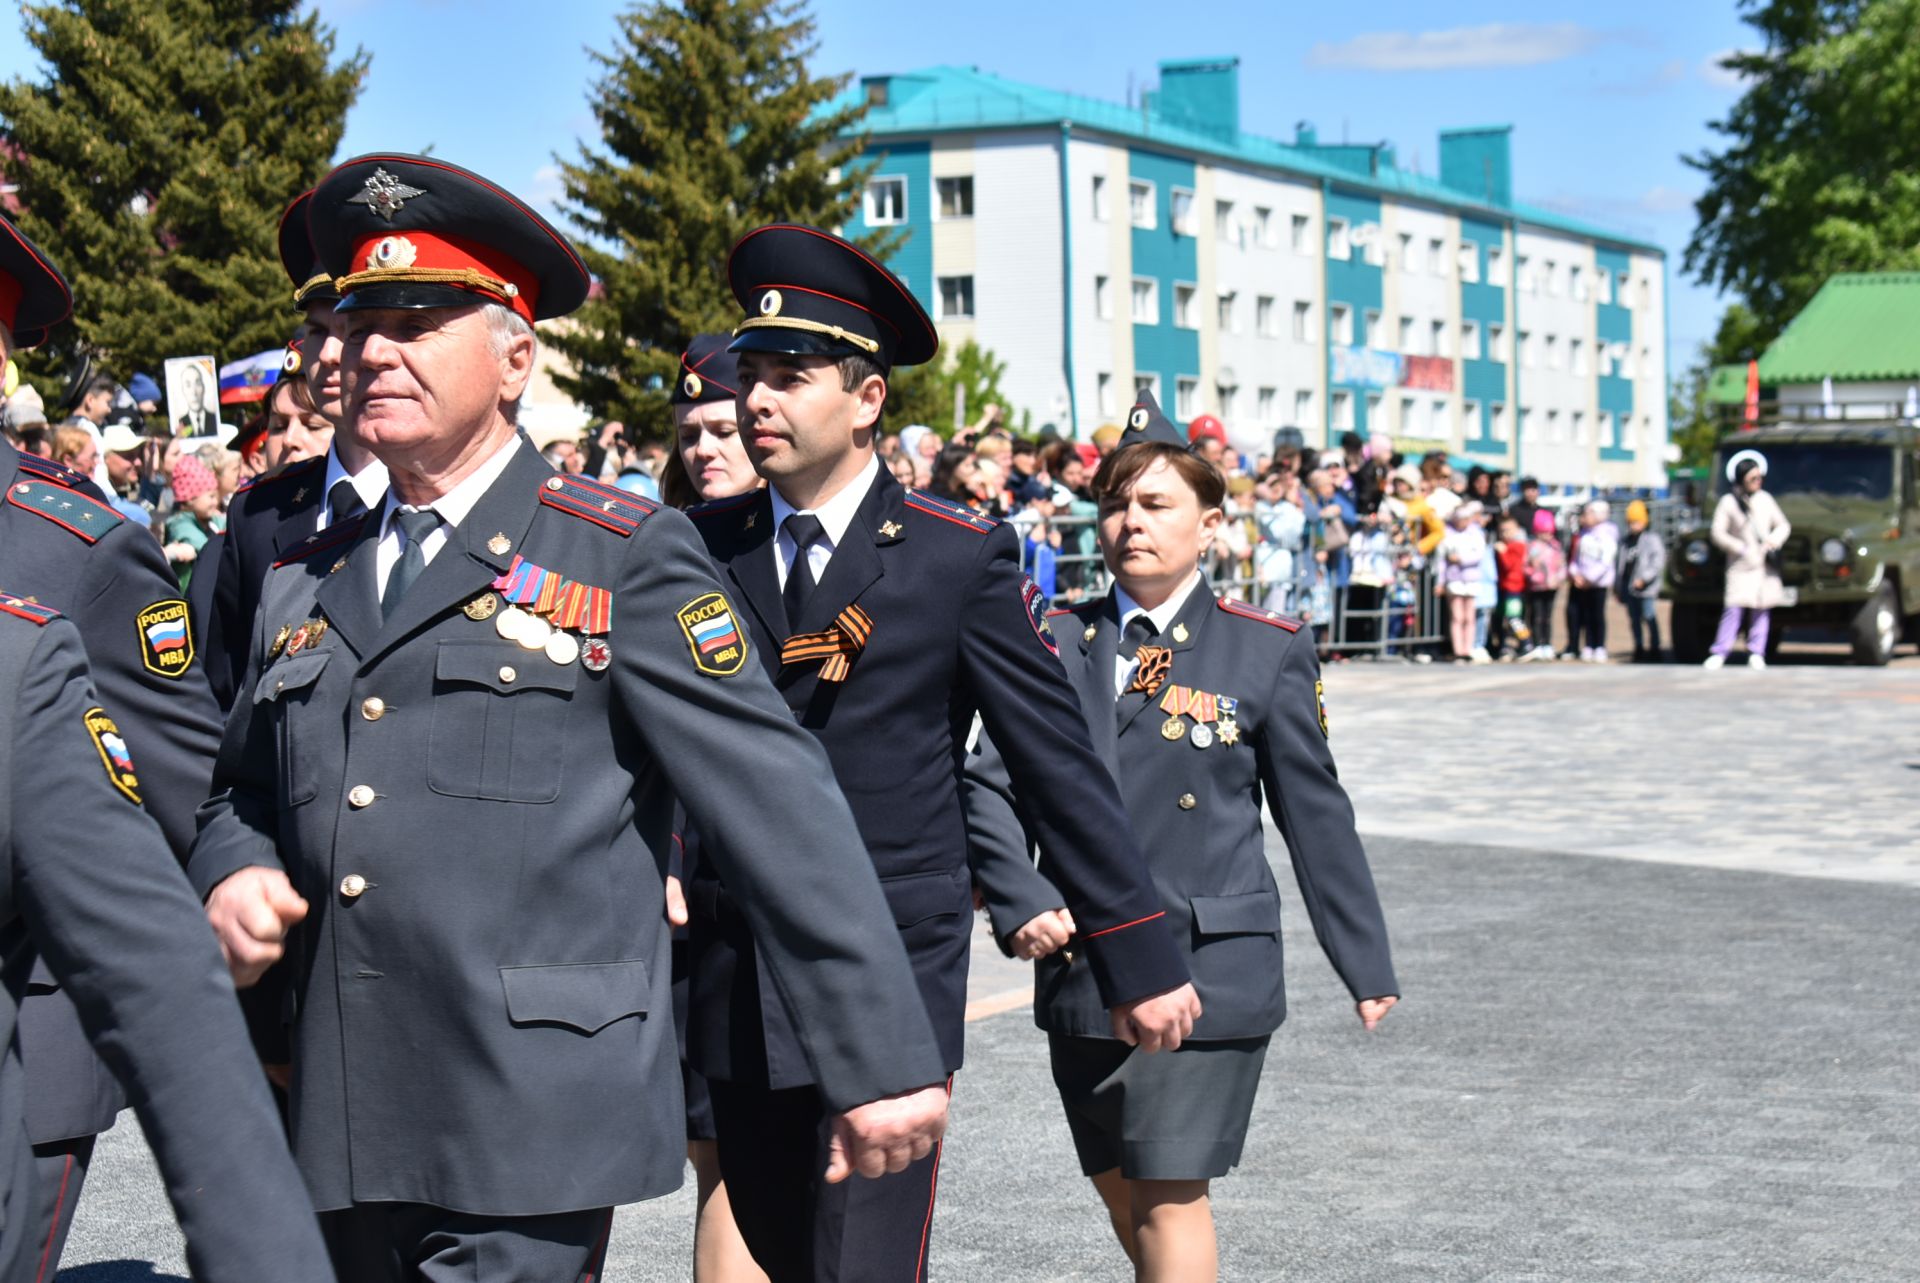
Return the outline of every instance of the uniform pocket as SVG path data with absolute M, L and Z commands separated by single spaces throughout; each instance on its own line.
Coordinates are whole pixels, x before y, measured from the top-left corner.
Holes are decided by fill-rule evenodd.
M 290 721 L 295 709 L 303 706 L 334 652 L 330 648 L 310 651 L 291 657 L 283 657 L 261 672 L 254 691 L 256 715 L 275 716 L 280 773 L 279 784 L 284 806 L 296 806 L 311 800 L 318 790 L 315 772 L 303 770 L 299 757 L 298 737 L 291 733 Z
M 969 911 L 971 906 L 967 886 L 952 874 L 944 871 L 882 879 L 881 886 L 896 925 L 903 930 L 934 918 L 953 917 Z
M 1271 890 L 1235 895 L 1190 897 L 1195 932 L 1207 936 L 1258 934 L 1278 934 L 1281 928 L 1279 895 Z
M 432 719 L 428 759 L 428 784 L 434 792 L 447 796 L 527 803 L 551 802 L 558 796 L 562 767 L 566 713 L 579 675 L 579 665 L 555 665 L 543 653 L 500 642 L 442 640 L 437 651 Z
M 639 959 L 612 962 L 500 967 L 509 1021 L 515 1025 L 561 1025 L 591 1036 L 619 1019 L 648 1013 L 650 1001 L 649 973 L 645 961 Z

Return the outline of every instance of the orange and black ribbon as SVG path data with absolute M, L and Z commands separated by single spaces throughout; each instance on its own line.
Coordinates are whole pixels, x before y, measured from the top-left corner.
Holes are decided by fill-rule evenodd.
M 1171 668 L 1172 654 L 1170 648 L 1142 645 L 1137 652 L 1137 665 L 1134 676 L 1128 688 L 1129 692 L 1142 692 L 1151 695 L 1157 692 Z
M 849 674 L 852 660 L 861 652 L 873 634 L 874 625 L 870 617 L 858 605 L 851 605 L 840 612 L 832 626 L 820 632 L 790 636 L 781 646 L 781 661 L 783 665 L 805 663 L 816 659 L 825 661 L 820 672 L 821 681 L 842 683 Z

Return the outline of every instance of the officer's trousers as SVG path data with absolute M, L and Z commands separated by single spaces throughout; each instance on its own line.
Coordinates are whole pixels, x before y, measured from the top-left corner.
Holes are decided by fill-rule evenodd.
M 737 1224 L 750 1251 L 774 1283 L 924 1283 L 941 1148 L 902 1171 L 872 1180 L 854 1175 L 834 1186 L 824 1183 L 832 1118 L 814 1087 L 777 1090 L 712 1081 L 711 1087 L 721 1167 Z
M 34 1185 L 30 1202 L 31 1216 L 18 1230 L 26 1237 L 27 1249 L 19 1254 L 16 1275 L 3 1283 L 52 1283 L 59 1271 L 60 1262 L 95 1145 L 95 1136 L 85 1136 L 33 1146 Z
M 531 1217 L 489 1217 L 459 1213 L 419 1203 L 365 1203 L 319 1214 L 319 1222 L 337 1276 L 347 1283 L 601 1283 L 613 1215 L 611 1207 Z

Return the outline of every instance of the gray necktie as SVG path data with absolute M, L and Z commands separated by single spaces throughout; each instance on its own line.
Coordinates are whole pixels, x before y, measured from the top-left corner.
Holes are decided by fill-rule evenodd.
M 422 543 L 440 523 L 439 515 L 430 507 L 416 510 L 400 509 L 394 518 L 400 529 L 403 546 L 401 558 L 391 571 L 381 602 L 383 618 L 389 618 L 407 591 L 427 566 Z

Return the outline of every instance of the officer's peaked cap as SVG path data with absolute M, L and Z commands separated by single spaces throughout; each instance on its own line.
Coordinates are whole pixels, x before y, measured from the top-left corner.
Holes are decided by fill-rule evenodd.
M 72 296 L 68 283 L 44 253 L 8 219 L 0 216 L 0 322 L 12 333 L 14 346 L 21 349 L 34 347 L 45 339 L 49 330 L 71 314 Z
M 939 339 L 930 318 L 908 288 L 887 268 L 848 241 L 816 228 L 792 224 L 773 224 L 748 232 L 732 249 L 728 270 L 731 289 L 748 316 L 736 330 L 731 350 L 829 356 L 866 355 L 885 369 L 926 363 L 938 352 Z
M 728 348 L 733 336 L 726 334 L 703 334 L 695 337 L 681 356 L 679 377 L 671 393 L 670 402 L 674 405 L 692 405 L 733 400 L 738 396 L 739 380 L 736 357 Z
M 338 303 L 339 297 L 333 277 L 319 261 L 309 228 L 308 212 L 314 193 L 311 189 L 296 197 L 283 211 L 278 230 L 278 251 L 283 269 L 294 286 L 292 306 L 299 311 L 313 303 Z

